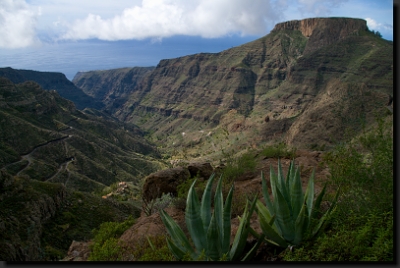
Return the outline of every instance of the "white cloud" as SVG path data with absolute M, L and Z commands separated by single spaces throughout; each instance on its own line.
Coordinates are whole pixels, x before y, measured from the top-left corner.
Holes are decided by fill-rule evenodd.
M 30 46 L 38 42 L 36 35 L 35 29 L 37 18 L 41 13 L 40 9 L 35 10 L 23 0 L 0 0 L 0 48 L 18 48 Z
M 90 13 L 86 18 L 75 20 L 69 27 L 67 31 L 61 38 L 74 40 L 96 38 L 104 40 L 112 40 L 158 38 L 169 37 L 175 35 L 189 35 L 210 38 L 218 37 L 234 33 L 238 33 L 242 35 L 257 34 L 267 34 L 267 29 L 272 27 L 281 17 L 281 11 L 286 7 L 285 0 L 254 0 L 250 1 L 236 0 L 143 0 L 140 5 L 124 9 L 122 13 L 110 18 L 104 18 L 97 14 Z
M 366 18 L 368 28 L 372 30 L 392 30 L 393 28 L 393 26 L 392 25 L 379 23 L 373 19 L 371 18 Z

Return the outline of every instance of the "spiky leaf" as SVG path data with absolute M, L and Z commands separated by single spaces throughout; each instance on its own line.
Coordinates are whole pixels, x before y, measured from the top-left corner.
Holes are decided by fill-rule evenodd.
M 304 199 L 304 195 L 303 193 L 302 186 L 299 169 L 295 169 L 297 170 L 291 175 L 295 178 L 291 180 L 294 182 L 291 185 L 290 193 L 291 197 L 291 201 L 293 214 L 293 217 L 295 220 L 298 216 L 302 207 Z
M 203 224 L 204 231 L 207 232 L 207 230 L 209 226 L 211 218 L 211 196 L 212 186 L 214 179 L 215 174 L 212 174 L 208 180 L 208 181 L 204 190 L 201 203 L 201 217 Z
M 275 202 L 276 206 L 276 223 L 279 227 L 281 231 L 282 236 L 288 241 L 292 241 L 294 238 L 294 222 L 290 214 L 290 211 L 287 203 L 285 199 L 279 189 L 277 189 L 276 193 L 277 193 Z
M 234 185 L 232 185 L 225 202 L 223 213 L 223 217 L 222 242 L 222 252 L 225 253 L 229 251 L 230 242 L 231 230 L 231 210 L 233 193 L 234 189 Z
M 160 215 L 163 222 L 166 227 L 167 231 L 171 237 L 171 238 L 174 243 L 181 251 L 186 252 L 190 252 L 190 253 L 194 252 L 194 251 L 184 233 L 177 223 L 163 210 L 160 210 Z
M 201 218 L 200 209 L 200 203 L 195 190 L 194 187 L 196 180 L 195 180 L 189 190 L 187 200 L 187 204 L 185 214 L 185 218 L 187 227 L 190 234 L 197 250 L 200 251 L 206 248 L 206 233 L 203 226 L 203 222 Z

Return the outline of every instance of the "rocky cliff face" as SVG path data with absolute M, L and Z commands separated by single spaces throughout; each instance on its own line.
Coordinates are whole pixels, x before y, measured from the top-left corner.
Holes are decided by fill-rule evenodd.
M 165 148 L 182 150 L 188 149 L 192 156 L 221 152 L 221 148 L 232 148 L 237 151 L 275 140 L 283 140 L 296 146 L 305 147 L 314 145 L 333 144 L 343 137 L 344 130 L 350 127 L 359 130 L 361 125 L 372 120 L 376 109 L 384 111 L 388 96 L 393 93 L 393 45 L 369 32 L 365 20 L 345 18 L 316 18 L 277 24 L 270 34 L 252 42 L 214 54 L 204 53 L 161 61 L 152 72 L 145 76 L 131 92 L 122 105 L 113 107 L 110 112 L 121 120 L 137 124 L 150 134 L 153 141 Z
M 307 45 L 304 51 L 304 54 L 310 53 L 324 46 L 338 42 L 352 35 L 358 35 L 359 33 L 367 30 L 366 21 L 361 19 L 345 18 L 309 18 L 311 19 L 296 20 L 280 23 L 275 26 L 271 32 L 287 30 L 294 31 L 296 30 L 301 32 L 305 37 L 309 38 Z
M 72 82 L 84 92 L 98 101 L 104 104 L 107 111 L 119 106 L 126 101 L 127 96 L 135 90 L 144 77 L 150 73 L 155 67 L 135 67 L 133 68 L 123 68 L 104 71 L 100 71 L 80 72 L 76 74 Z

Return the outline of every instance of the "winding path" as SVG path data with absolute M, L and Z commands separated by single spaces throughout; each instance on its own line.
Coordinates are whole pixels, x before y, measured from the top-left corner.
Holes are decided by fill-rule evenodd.
M 38 149 L 53 143 L 59 142 L 72 137 L 72 135 L 68 135 L 63 137 L 48 141 L 44 143 L 40 144 L 36 146 L 28 153 L 24 155 L 21 155 L 21 159 L 15 162 L 8 164 L 1 169 L 5 170 L 8 166 L 21 162 L 25 160 L 28 161 L 28 164 L 20 170 L 18 172 L 15 176 L 20 176 L 21 172 L 25 170 L 32 164 L 33 160 L 32 154 Z M 73 161 L 74 161 L 74 157 L 69 157 L 66 161 L 59 165 L 57 172 L 48 179 L 45 181 L 50 181 L 56 177 L 60 172 L 65 170 L 68 172 L 68 176 L 67 180 L 65 184 L 67 183 L 70 177 L 70 173 L 68 169 L 68 164 Z M 66 130 L 72 129 L 72 127 L 70 127 Z

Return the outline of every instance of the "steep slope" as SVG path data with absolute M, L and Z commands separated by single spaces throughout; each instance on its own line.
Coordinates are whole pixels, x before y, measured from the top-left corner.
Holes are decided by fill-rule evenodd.
M 51 72 L 43 72 L 27 70 L 16 70 L 9 67 L 7 68 L 0 68 L 0 77 L 4 77 L 9 79 L 14 83 L 21 83 L 27 81 L 34 81 L 40 85 L 43 89 L 48 90 L 56 90 L 61 96 L 74 102 L 77 108 L 82 110 L 87 107 L 90 108 L 100 109 L 104 106 L 102 103 L 95 100 L 91 97 L 85 94 L 82 90 L 78 88 L 61 73 Z
M 126 101 L 126 97 L 133 91 L 135 90 L 138 83 L 155 68 L 153 67 L 135 67 L 131 68 L 124 68 L 100 71 L 80 72 L 77 73 L 72 81 L 75 85 L 88 95 L 92 97 L 97 101 L 102 102 L 105 106 L 105 110 L 108 111 L 114 109 L 114 107 L 118 107 Z
M 393 44 L 378 37 L 369 31 L 364 20 L 345 18 L 317 18 L 278 23 L 269 35 L 244 45 L 213 54 L 204 53 L 167 60 L 162 60 L 153 71 L 139 82 L 125 103 L 120 107 L 114 106 L 111 112 L 121 120 L 134 123 L 149 133 L 153 141 L 166 148 L 168 152 L 181 151 L 181 156 L 189 152 L 189 157 L 221 152 L 221 148 L 239 151 L 244 148 L 255 147 L 275 139 L 281 140 L 298 147 L 310 147 L 330 145 L 344 138 L 345 129 L 360 131 L 362 125 L 372 123 L 374 113 L 383 113 L 388 100 L 393 93 Z
M 63 98 L 55 91 L 45 91 L 36 83 L 31 81 L 16 85 L 6 78 L 0 77 L 0 259 L 9 261 L 34 260 L 57 260 L 65 255 L 72 240 L 83 240 L 92 238 L 91 231 L 105 221 L 123 221 L 129 216 L 139 217 L 140 211 L 133 201 L 121 202 L 102 198 L 99 192 L 110 185 L 120 181 L 128 181 L 137 190 L 131 193 L 136 194 L 140 191 L 139 182 L 148 174 L 164 167 L 155 148 L 147 143 L 137 127 L 128 123 L 124 124 L 96 110 L 86 109 L 82 111 L 76 109 L 73 103 Z
M 123 124 L 96 110 L 88 110 L 80 111 L 76 109 L 73 103 L 60 97 L 56 91 L 45 91 L 37 84 L 31 81 L 16 85 L 4 78 L 0 78 L 0 167 L 13 175 L 24 176 L 42 181 L 61 182 L 78 190 L 91 191 L 102 188 L 118 181 L 133 181 L 136 185 L 143 176 L 161 168 L 163 164 L 158 160 L 159 156 L 157 151 L 145 141 L 139 129 L 130 123 Z

